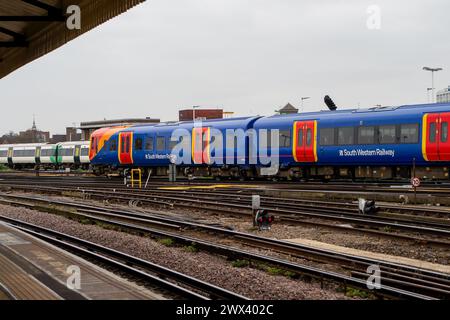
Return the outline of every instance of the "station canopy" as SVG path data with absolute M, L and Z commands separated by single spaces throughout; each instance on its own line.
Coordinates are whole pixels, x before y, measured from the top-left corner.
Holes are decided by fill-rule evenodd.
M 124 12 L 145 0 L 0 0 L 0 79 L 17 69 L 30 62 L 52 51 L 112 18 Z M 66 22 L 71 15 L 67 13 L 67 8 L 73 5 L 79 6 L 81 14 L 81 29 L 70 30 L 67 26 Z

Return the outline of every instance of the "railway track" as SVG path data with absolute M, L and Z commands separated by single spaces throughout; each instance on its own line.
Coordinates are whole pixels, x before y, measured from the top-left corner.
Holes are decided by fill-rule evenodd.
M 90 188 L 99 188 L 121 190 L 129 191 L 130 189 L 124 186 L 122 180 L 118 179 L 111 180 L 103 178 L 81 177 L 62 177 L 58 178 L 52 177 L 43 177 L 37 178 L 31 177 L 26 179 L 18 178 L 14 176 L 5 178 L 0 175 L 0 184 L 6 185 L 10 185 L 14 184 L 19 185 L 39 185 L 43 186 L 50 185 L 55 185 Z M 413 215 L 424 215 L 440 217 L 450 216 L 450 210 L 434 207 L 423 207 L 407 206 L 399 207 L 401 206 L 383 204 L 381 207 L 386 211 L 402 213 L 407 212 Z M 184 191 L 182 193 L 197 194 L 203 194 L 206 192 L 213 194 L 217 197 L 236 196 L 235 192 L 239 192 L 240 195 L 244 195 L 247 193 L 257 193 L 262 191 L 255 188 L 243 189 L 242 186 L 233 187 L 233 184 L 227 184 L 227 194 L 222 191 L 217 192 L 210 190 L 194 191 L 196 190 Z M 304 203 L 304 200 L 290 198 L 270 197 L 266 196 L 266 198 L 275 201 L 279 204 L 283 203 Z M 169 192 L 155 189 L 161 187 L 169 187 L 174 184 L 152 181 L 152 186 L 150 190 L 153 192 Z M 342 207 L 342 202 L 320 201 L 307 199 L 311 203 L 323 205 L 337 205 Z M 210 184 L 204 182 L 200 183 L 181 183 L 178 185 L 188 187 L 190 186 L 197 187 L 212 185 Z M 357 207 L 353 204 L 343 204 L 347 207 Z M 135 191 L 147 192 L 149 189 Z M 357 185 L 356 188 L 360 188 L 365 186 Z M 450 194 L 450 184 L 448 190 Z
M 446 246 L 450 246 L 448 239 L 450 235 L 450 219 L 429 219 L 413 217 L 409 215 L 394 215 L 387 213 L 372 216 L 356 214 L 356 205 L 350 204 L 327 203 L 323 201 L 315 203 L 307 203 L 303 200 L 263 197 L 262 199 L 263 207 L 277 216 L 279 220 L 289 223 L 312 225 L 348 231 L 361 232 L 383 236 L 397 238 Z M 204 190 L 200 192 L 195 192 L 159 190 L 133 190 L 121 188 L 117 189 L 93 188 L 75 187 L 63 185 L 57 187 L 26 185 L 14 185 L 9 184 L 8 188 L 34 192 L 38 192 L 50 194 L 73 195 L 77 194 L 84 198 L 123 202 L 133 206 L 140 205 L 160 206 L 172 208 L 177 207 L 182 209 L 205 210 L 233 215 L 251 215 L 250 194 L 225 191 L 217 192 Z M 442 211 L 442 215 L 450 211 Z
M 239 181 L 225 180 L 221 182 L 213 179 L 206 179 L 203 178 L 190 181 L 186 179 L 179 180 L 177 184 L 195 186 L 202 186 L 220 183 L 226 184 L 230 186 L 238 186 L 243 184 L 255 187 L 263 185 L 267 187 L 275 187 L 285 190 L 304 191 L 351 192 L 355 192 L 401 194 L 413 195 L 414 191 L 408 181 L 363 182 L 341 181 L 330 182 L 286 181 L 274 181 L 263 180 Z M 116 177 L 109 178 L 103 177 L 96 177 L 83 174 L 70 176 L 63 173 L 58 176 L 45 175 L 37 177 L 30 175 L 17 175 L 13 173 L 0 173 L 0 179 L 19 182 L 20 180 L 30 182 L 38 181 L 40 183 L 54 183 L 63 180 L 72 182 L 73 184 L 96 185 L 101 185 L 107 187 L 118 187 L 123 184 L 123 179 Z M 441 196 L 446 196 L 450 195 L 450 181 L 448 182 L 423 182 L 421 188 L 417 189 L 418 194 Z M 154 186 L 168 186 L 174 183 L 167 182 L 167 178 L 151 178 L 150 183 Z
M 306 274 L 315 278 L 332 281 L 367 290 L 365 278 L 367 278 L 366 268 L 371 265 L 379 265 L 382 271 L 383 288 L 376 293 L 391 297 L 395 296 L 405 298 L 450 298 L 450 275 L 388 262 L 299 245 L 284 241 L 264 238 L 219 227 L 207 225 L 166 217 L 159 214 L 146 214 L 100 207 L 94 207 L 74 202 L 49 201 L 45 199 L 40 200 L 55 205 L 69 207 L 77 211 L 69 210 L 69 214 L 84 219 L 89 219 L 106 224 L 110 224 L 122 230 L 128 230 L 142 234 L 148 234 L 154 237 L 159 237 L 175 239 L 177 243 L 190 244 L 195 243 L 200 249 L 234 258 L 238 258 L 267 263 L 301 274 Z M 267 256 L 204 240 L 183 235 L 182 231 L 195 230 L 213 234 L 217 236 L 222 235 L 249 246 L 272 250 L 284 254 L 322 262 L 333 262 L 344 266 L 351 275 L 345 275 L 291 262 L 275 257 Z M 11 196 L 9 200 L 3 200 L 10 204 L 26 206 L 37 209 L 43 208 L 29 203 L 38 199 L 23 198 L 19 200 L 16 196 Z M 1 215 L 0 219 L 5 219 Z
M 99 262 L 125 274 L 140 282 L 146 282 L 158 287 L 171 294 L 177 299 L 202 300 L 220 299 L 221 300 L 249 300 L 246 297 L 195 278 L 150 262 L 124 253 L 104 246 L 46 228 L 41 227 L 0 215 L 0 220 L 7 223 L 11 226 L 38 238 L 81 256 Z

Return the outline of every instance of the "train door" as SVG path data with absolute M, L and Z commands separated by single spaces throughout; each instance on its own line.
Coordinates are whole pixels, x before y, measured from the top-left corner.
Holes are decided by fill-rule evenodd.
M 93 136 L 91 138 L 89 150 L 89 159 L 91 160 L 97 155 L 98 151 L 98 138 Z
M 423 121 L 423 137 L 422 148 L 424 159 L 427 161 L 450 161 L 450 143 L 448 133 L 449 133 L 450 113 L 435 113 L 431 114 L 425 114 Z
M 133 133 L 131 132 L 124 132 L 119 134 L 119 162 L 123 165 L 131 164 L 133 163 L 132 150 L 132 143 Z
M 75 146 L 74 155 L 74 162 L 76 166 L 79 166 L 81 164 L 80 157 L 81 149 L 81 145 L 77 145 Z
M 303 121 L 295 122 L 293 132 L 294 132 L 293 155 L 296 162 L 300 162 L 311 163 L 318 161 L 317 154 L 317 121 L 311 120 L 313 121 Z
M 41 147 L 39 146 L 40 147 L 36 147 L 35 154 L 35 161 L 36 165 L 40 165 L 41 161 L 40 162 L 41 152 Z
M 202 128 L 194 128 L 192 132 L 192 157 L 194 164 L 208 164 L 210 161 L 209 153 L 210 133 L 210 128 L 206 128 L 200 127 Z
M 7 155 L 7 157 L 8 164 L 11 168 L 13 165 L 13 147 L 9 147 Z
M 439 143 L 439 157 L 440 161 L 450 161 L 450 148 L 449 131 L 450 117 L 450 113 L 442 113 L 440 114 L 440 118 L 439 139 L 438 137 Z

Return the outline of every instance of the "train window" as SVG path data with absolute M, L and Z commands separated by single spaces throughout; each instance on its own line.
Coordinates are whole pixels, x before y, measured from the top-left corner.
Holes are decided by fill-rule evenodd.
M 355 131 L 353 127 L 340 127 L 342 128 L 338 128 L 338 145 L 351 145 L 355 144 L 354 134 Z
M 126 153 L 130 153 L 130 136 L 126 136 L 125 139 L 125 148 L 124 152 Z
M 92 139 L 92 147 L 96 154 L 98 151 L 98 139 L 94 137 Z
M 298 147 L 302 147 L 303 145 L 304 136 L 303 131 L 304 133 L 303 129 L 299 129 L 298 132 L 297 141 L 297 145 Z
M 379 143 L 382 144 L 395 144 L 396 142 L 396 126 L 394 125 L 386 125 L 382 126 L 379 126 Z
M 117 151 L 117 141 L 116 139 L 112 139 L 111 141 L 110 139 L 110 151 Z
M 429 142 L 434 143 L 436 142 L 436 122 L 435 124 L 434 122 L 430 124 L 429 133 Z
M 441 142 L 447 142 L 448 140 L 448 122 L 442 122 L 441 127 Z
M 280 148 L 287 148 L 291 147 L 291 130 L 280 130 L 279 133 L 279 144 Z
M 82 148 L 81 151 L 81 156 L 88 156 L 89 154 L 89 149 L 87 148 Z
M 48 157 L 55 156 L 55 150 L 53 149 L 45 149 L 41 151 L 41 157 Z
M 320 145 L 325 146 L 331 146 L 335 144 L 335 129 L 333 128 L 324 128 L 320 129 Z
M 157 137 L 157 151 L 164 151 L 165 149 L 165 138 L 163 137 Z
M 170 137 L 169 138 L 169 150 L 172 151 L 178 143 L 178 141 L 172 141 Z
M 417 124 L 402 124 L 400 127 L 400 143 L 418 143 L 419 141 L 419 125 Z
M 34 157 L 35 155 L 35 151 L 34 149 L 32 150 L 14 150 L 13 156 L 16 157 Z
M 125 142 L 126 139 L 123 137 L 119 140 L 121 141 L 120 146 L 120 152 L 123 153 L 124 153 L 126 149 L 125 148 L 126 145 Z
M 145 150 L 149 151 L 153 151 L 154 149 L 154 142 L 153 137 L 148 137 L 146 140 L 145 146 Z
M 312 142 L 312 129 L 308 128 L 307 130 L 306 139 L 306 144 L 307 146 L 311 146 Z
M 142 150 L 143 146 L 143 142 L 142 138 L 136 138 L 135 141 L 135 147 L 134 145 L 135 150 Z
M 0 157 L 6 158 L 7 157 L 8 151 L 6 150 L 0 150 Z
M 66 148 L 64 149 L 62 149 L 61 152 L 61 156 L 66 156 L 68 157 L 73 156 L 74 150 L 75 149 Z
M 364 127 L 364 126 L 358 128 L 358 144 L 374 144 L 375 142 L 375 127 L 372 126 L 368 127 Z

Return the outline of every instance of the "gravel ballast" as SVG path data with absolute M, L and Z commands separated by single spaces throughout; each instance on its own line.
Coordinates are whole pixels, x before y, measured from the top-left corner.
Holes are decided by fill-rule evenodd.
M 209 254 L 205 252 L 189 252 L 186 248 L 169 246 L 164 245 L 154 240 L 112 230 L 107 230 L 95 225 L 85 225 L 61 216 L 18 207 L 0 205 L 0 214 L 16 219 L 48 228 L 106 246 L 147 260 L 195 277 L 241 294 L 253 299 L 295 299 L 299 300 L 308 299 L 348 299 L 344 294 L 336 291 L 333 287 L 322 289 L 319 283 L 297 280 L 282 276 L 271 275 L 261 270 L 246 267 L 242 268 L 233 267 L 231 262 L 222 257 Z

